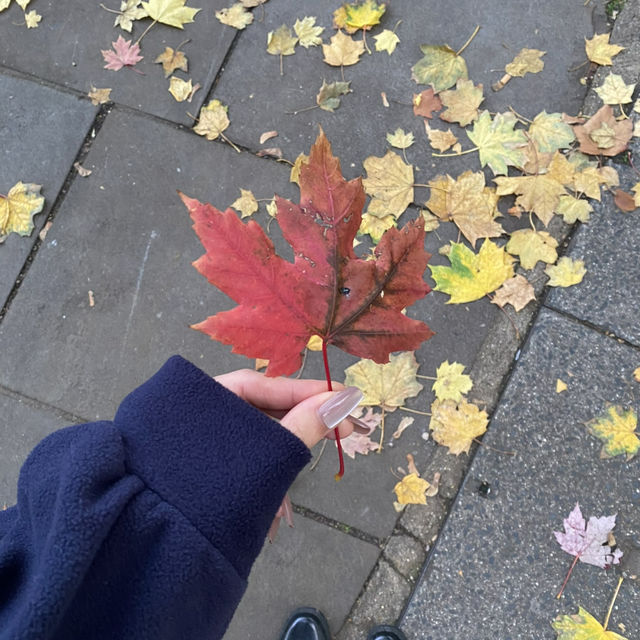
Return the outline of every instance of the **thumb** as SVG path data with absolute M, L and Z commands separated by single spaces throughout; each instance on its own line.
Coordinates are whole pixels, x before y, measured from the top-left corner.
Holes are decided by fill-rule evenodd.
M 355 387 L 348 387 L 338 392 L 325 392 L 309 397 L 295 406 L 281 419 L 280 423 L 311 448 L 321 440 L 331 433 L 334 428 L 339 427 L 341 438 L 350 435 L 353 429 L 353 425 L 344 419 L 358 406 L 363 397 L 362 392 Z

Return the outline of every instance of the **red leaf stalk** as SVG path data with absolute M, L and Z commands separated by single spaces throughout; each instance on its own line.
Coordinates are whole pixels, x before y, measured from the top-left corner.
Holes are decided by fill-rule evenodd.
M 336 443 L 338 451 L 339 461 L 339 472 L 334 476 L 336 481 L 341 480 L 344 474 L 344 462 L 343 453 L 339 431 L 339 427 L 334 428 L 336 439 Z M 333 391 L 327 353 L 327 343 L 323 338 L 322 347 L 322 352 L 326 378 L 329 391 Z
M 579 555 L 576 555 L 569 569 L 561 588 L 559 592 L 555 597 L 559 599 L 562 595 L 566 585 L 579 558 Z

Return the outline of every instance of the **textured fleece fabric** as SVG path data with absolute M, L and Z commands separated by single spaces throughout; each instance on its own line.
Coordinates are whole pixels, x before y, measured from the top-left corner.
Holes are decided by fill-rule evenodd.
M 311 456 L 307 448 L 297 437 L 232 393 L 183 358 L 172 357 L 155 376 L 123 400 L 114 420 L 67 427 L 48 436 L 33 450 L 20 471 L 17 505 L 0 512 L 0 638 L 4 640 L 145 640 L 202 640 L 222 637 L 246 587 L 247 577 L 285 492 Z

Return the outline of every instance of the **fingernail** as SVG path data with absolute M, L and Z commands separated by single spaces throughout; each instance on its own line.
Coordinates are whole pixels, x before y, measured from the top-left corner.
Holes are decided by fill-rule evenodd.
M 356 387 L 349 387 L 337 393 L 319 407 L 318 412 L 320 418 L 327 428 L 331 429 L 335 427 L 355 409 L 363 398 L 363 393 Z

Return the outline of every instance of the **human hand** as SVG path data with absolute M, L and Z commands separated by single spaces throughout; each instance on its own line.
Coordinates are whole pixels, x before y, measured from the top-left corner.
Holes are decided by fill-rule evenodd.
M 326 391 L 327 381 L 283 378 L 270 378 L 261 373 L 248 369 L 242 369 L 215 377 L 215 380 L 240 397 L 260 410 L 279 420 L 281 424 L 311 448 L 325 437 L 335 439 L 334 430 L 329 428 L 338 420 L 337 426 L 341 438 L 346 437 L 352 433 L 354 424 L 344 418 L 357 406 L 363 395 L 353 386 L 347 392 L 344 386 L 338 383 L 333 383 L 334 391 L 330 392 Z

